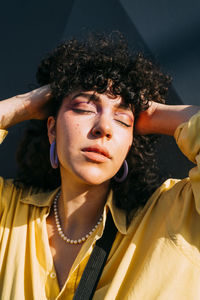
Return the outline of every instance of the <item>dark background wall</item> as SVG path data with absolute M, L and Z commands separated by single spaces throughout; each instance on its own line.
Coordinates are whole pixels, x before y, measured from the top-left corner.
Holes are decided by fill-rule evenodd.
M 51 0 L 37 1 L 14 0 L 0 3 L 0 35 L 1 39 L 0 56 L 0 99 L 4 99 L 27 91 L 35 86 L 35 73 L 40 60 L 63 39 L 81 35 L 91 29 L 108 31 L 119 29 L 126 35 L 131 46 L 153 55 L 161 65 L 163 69 L 173 75 L 174 83 L 168 100 L 169 104 L 200 104 L 199 96 L 200 74 L 200 2 L 196 0 L 154 0 L 150 1 L 144 0 L 103 0 L 99 1 L 85 0 L 71 0 L 65 1 L 61 0 L 57 2 Z M 159 162 L 161 171 L 166 176 L 185 177 L 191 164 L 181 155 L 172 138 L 163 137 L 159 149 Z M 9 135 L 0 147 L 0 164 L 1 168 L 0 175 L 7 177 L 13 177 L 16 173 L 15 151 L 26 124 L 20 124 L 10 129 Z

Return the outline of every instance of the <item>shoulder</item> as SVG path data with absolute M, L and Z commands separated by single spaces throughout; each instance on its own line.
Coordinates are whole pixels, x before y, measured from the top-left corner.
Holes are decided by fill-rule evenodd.
M 153 194 L 147 202 L 145 206 L 137 212 L 132 221 L 133 227 L 137 219 L 140 223 L 144 218 L 148 218 L 148 222 L 155 224 L 155 223 L 160 224 L 172 224 L 176 227 L 175 223 L 180 221 L 180 219 L 184 222 L 189 214 L 197 214 L 196 203 L 190 180 L 189 178 L 181 179 L 169 179 L 164 182 Z
M 11 203 L 12 202 L 17 200 L 22 192 L 22 189 L 17 188 L 14 183 L 14 180 L 12 179 L 5 179 L 1 177 L 0 178 L 0 210 L 1 212 L 10 207 Z
M 176 216 L 181 214 L 186 213 L 189 208 L 189 206 L 193 206 L 193 209 L 196 210 L 196 201 L 194 193 L 192 187 L 191 181 L 189 177 L 188 177 L 181 180 L 175 179 L 169 179 L 164 182 L 151 197 L 152 198 L 151 200 L 154 204 L 154 210 L 158 210 L 162 213 L 167 216 L 171 214 L 177 215 Z
M 155 228 L 151 230 L 162 231 L 164 235 L 169 237 L 174 236 L 178 234 L 182 234 L 187 235 L 189 240 L 192 240 L 196 235 L 196 239 L 195 244 L 199 239 L 199 233 L 197 228 L 200 228 L 200 219 L 199 206 L 200 208 L 199 200 L 194 194 L 190 178 L 186 178 L 181 180 L 173 179 L 169 179 L 162 184 L 154 193 L 143 208 L 136 214 L 132 220 L 129 231 L 131 233 L 134 228 L 136 223 L 139 224 L 146 224 L 147 228 Z
M 169 190 L 161 195 L 157 202 L 158 212 L 161 213 L 166 234 L 172 246 L 180 252 L 182 252 L 190 260 L 196 265 L 197 263 L 200 267 L 200 240 L 199 236 L 200 220 L 200 213 L 199 192 L 198 196 L 194 189 L 192 182 L 190 178 L 186 178 L 179 181 Z
M 33 187 L 24 187 L 22 186 L 20 187 L 15 184 L 15 180 L 13 179 L 5 179 L 2 177 L 0 177 L 0 214 L 3 211 L 13 208 L 16 206 L 20 199 L 27 197 L 29 195 L 35 194 L 39 192 L 37 190 L 32 188 Z
M 159 228 L 163 228 L 165 233 L 173 243 L 178 245 L 178 239 L 181 237 L 186 240 L 190 244 L 197 245 L 199 248 L 199 232 L 198 228 L 200 228 L 199 198 L 195 195 L 191 181 L 189 177 L 184 179 L 180 180 L 169 179 L 155 192 L 151 199 L 152 203 L 148 210 L 150 222 Z

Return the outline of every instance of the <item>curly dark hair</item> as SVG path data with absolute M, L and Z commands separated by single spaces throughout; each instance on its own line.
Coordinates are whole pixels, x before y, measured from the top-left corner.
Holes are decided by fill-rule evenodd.
M 50 84 L 52 91 L 53 101 L 52 114 L 56 115 L 64 97 L 78 89 L 85 91 L 91 90 L 100 93 L 108 92 L 114 95 L 120 95 L 128 105 L 130 103 L 134 110 L 136 120 L 140 112 L 146 110 L 149 106 L 149 101 L 153 100 L 164 104 L 171 78 L 161 72 L 158 66 L 147 59 L 140 53 L 131 52 L 123 35 L 117 32 L 109 34 L 91 34 L 84 40 L 72 39 L 61 44 L 40 63 L 37 73 L 37 80 L 40 85 Z M 111 186 L 114 192 L 114 197 L 116 206 L 129 212 L 134 211 L 143 206 L 158 184 L 158 171 L 156 166 L 155 153 L 155 143 L 157 139 L 155 136 L 145 136 L 135 135 L 133 145 L 128 155 L 127 160 L 129 167 L 129 173 L 127 178 L 124 183 L 118 184 L 111 178 Z M 55 170 L 51 168 L 49 160 L 49 144 L 47 136 L 46 121 L 32 121 L 32 125 L 28 130 L 18 153 L 19 169 L 19 176 L 15 183 L 22 183 L 27 186 L 31 186 L 45 190 L 50 190 L 60 185 L 60 177 L 59 170 Z

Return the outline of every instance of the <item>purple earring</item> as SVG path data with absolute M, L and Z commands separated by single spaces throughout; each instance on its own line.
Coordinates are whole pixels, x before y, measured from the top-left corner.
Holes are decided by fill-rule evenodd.
M 124 169 L 124 173 L 123 173 L 122 177 L 118 178 L 120 177 L 114 176 L 115 181 L 119 183 L 123 182 L 126 178 L 128 174 L 128 164 L 126 160 L 124 160 L 123 165 Z
M 50 147 L 50 160 L 52 168 L 56 169 L 57 167 L 58 169 L 58 164 L 59 164 L 56 148 L 56 143 L 57 142 L 53 141 Z

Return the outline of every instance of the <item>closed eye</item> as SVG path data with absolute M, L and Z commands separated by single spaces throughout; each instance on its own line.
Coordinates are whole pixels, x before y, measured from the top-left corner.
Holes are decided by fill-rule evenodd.
M 86 114 L 95 113 L 95 111 L 88 110 L 84 109 L 73 108 L 73 112 L 74 111 L 77 113 L 82 114 Z
M 123 112 L 115 112 L 115 116 L 114 119 L 119 123 L 123 125 L 123 126 L 130 127 L 132 126 L 132 121 L 128 114 Z
M 72 106 L 73 111 L 77 112 L 75 113 L 83 114 L 96 113 L 96 111 L 94 105 L 91 104 L 87 102 L 77 102 L 79 103 L 74 103 L 73 108 Z
M 120 120 L 115 120 L 124 126 L 127 127 L 131 127 L 131 125 L 124 122 Z

